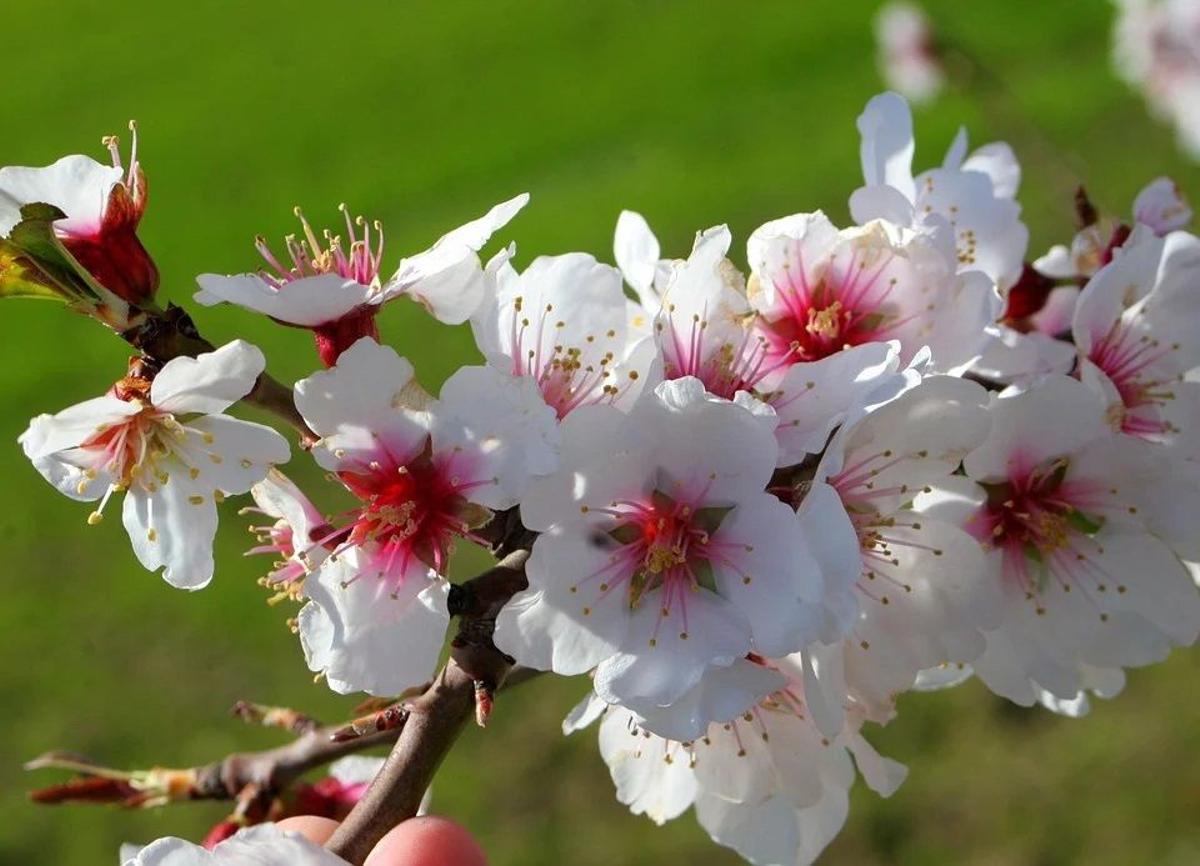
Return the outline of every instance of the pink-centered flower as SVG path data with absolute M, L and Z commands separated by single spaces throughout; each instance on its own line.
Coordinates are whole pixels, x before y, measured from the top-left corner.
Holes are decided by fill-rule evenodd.
M 857 122 L 861 137 L 861 161 L 866 185 L 853 193 L 850 200 L 851 215 L 860 226 L 876 218 L 919 231 L 936 225 L 948 225 L 953 233 L 955 251 L 961 269 L 983 271 L 1004 293 L 1021 275 L 1029 233 L 1020 218 L 1020 207 L 1014 199 L 1021 177 L 1020 167 L 1007 143 L 990 143 L 969 154 L 966 130 L 961 130 L 948 150 L 942 165 L 913 176 L 912 163 L 915 146 L 911 111 L 906 101 L 896 93 L 884 93 L 870 100 Z
M 929 377 L 893 401 L 838 431 L 819 465 L 806 497 L 837 497 L 857 533 L 859 569 L 851 597 L 839 606 L 850 618 L 843 626 L 842 677 L 846 689 L 870 720 L 883 723 L 892 717 L 896 695 L 911 688 L 921 670 L 940 665 L 960 665 L 971 662 L 984 648 L 983 630 L 997 626 L 998 589 L 985 575 L 983 556 L 977 542 L 959 527 L 912 510 L 913 498 L 956 471 L 965 455 L 983 442 L 990 425 L 987 393 L 975 383 L 952 377 Z
M 129 124 L 134 137 L 128 165 L 123 167 L 116 136 L 108 136 L 103 140 L 111 156 L 111 165 L 104 165 L 85 155 L 69 155 L 46 167 L 0 167 L 0 235 L 7 236 L 21 219 L 20 207 L 32 203 L 46 203 L 58 208 L 66 215 L 54 224 L 55 233 L 69 252 L 101 285 L 134 306 L 151 301 L 159 285 L 158 269 L 136 233 L 147 203 L 146 179 L 138 156 L 136 124 Z
M 258 272 L 231 276 L 201 274 L 196 301 L 206 306 L 229 302 L 267 315 L 281 323 L 313 330 L 322 361 L 330 367 L 341 353 L 363 336 L 377 337 L 375 318 L 382 304 L 404 295 L 419 301 L 440 321 L 454 325 L 466 321 L 483 302 L 487 283 L 477 254 L 493 233 L 508 223 L 528 201 L 527 193 L 493 207 L 487 214 L 446 234 L 425 252 L 401 260 L 398 270 L 385 281 L 381 276 L 385 241 L 381 224 L 358 217 L 353 219 L 344 205 L 345 237 L 328 230 L 319 235 L 297 207 L 303 236 L 287 236 L 284 245 L 286 253 L 279 256 L 260 236 L 255 244 L 265 263 Z
M 752 274 L 748 291 L 750 303 L 760 315 L 756 325 L 770 358 L 789 359 L 792 363 L 817 361 L 858 345 L 891 340 L 900 342 L 900 363 L 908 365 L 923 348 L 930 348 L 935 369 L 959 373 L 979 356 L 987 340 L 983 330 L 999 316 L 1001 300 L 991 280 L 979 270 L 959 272 L 949 232 L 941 230 L 921 234 L 877 220 L 859 228 L 839 230 L 820 212 L 784 217 L 761 226 L 749 239 L 748 252 Z
M 1200 460 L 1200 383 L 1191 380 L 1190 372 L 1200 365 L 1200 338 L 1194 325 L 1200 315 L 1200 240 L 1186 232 L 1175 232 L 1164 237 L 1144 236 L 1119 251 L 1112 263 L 1100 270 L 1083 289 L 1074 315 L 1073 334 L 1080 356 L 1079 377 L 1103 396 L 1108 404 L 1108 418 L 1114 429 L 1151 442 L 1170 445 L 1184 460 Z
M 326 674 L 332 689 L 394 695 L 427 679 L 436 661 L 448 619 L 444 574 L 455 543 L 485 522 L 494 510 L 515 506 L 532 478 L 552 471 L 557 465 L 557 421 L 532 382 L 486 367 L 464 367 L 446 382 L 437 401 L 426 396 L 414 379 L 412 366 L 392 350 L 364 337 L 343 353 L 334 367 L 296 383 L 296 405 L 312 429 L 322 437 L 312 450 L 318 462 L 337 477 L 358 502 L 332 530 L 312 544 L 332 549 L 318 569 L 305 580 L 304 591 L 310 600 L 299 616 L 300 635 L 311 667 Z
M 724 225 L 699 234 L 689 258 L 675 265 L 661 294 L 661 307 L 654 324 L 665 379 L 695 377 L 711 395 L 732 401 L 740 393 L 769 405 L 779 419 L 776 431 L 779 466 L 792 465 L 823 448 L 832 429 L 850 412 L 872 400 L 883 400 L 906 380 L 899 371 L 899 346 L 893 342 L 872 341 L 808 355 L 792 339 L 774 338 L 781 332 L 754 307 L 741 275 L 726 258 L 731 238 Z M 752 261 L 758 249 L 757 239 L 752 245 Z
M 247 551 L 247 555 L 264 554 L 276 557 L 271 570 L 262 581 L 264 585 L 280 590 L 271 602 L 301 594 L 304 577 L 322 562 L 330 549 L 320 542 L 331 534 L 332 528 L 321 513 L 296 485 L 280 471 L 272 469 L 266 477 L 250 489 L 256 506 L 242 509 L 242 513 L 258 513 L 274 520 L 270 525 L 250 527 L 260 543 Z
M 139 561 L 152 572 L 162 568 L 164 580 L 179 588 L 196 589 L 206 586 L 213 574 L 212 544 L 217 525 L 217 503 L 227 495 L 244 493 L 290 456 L 287 441 L 271 428 L 227 416 L 222 412 L 250 391 L 264 368 L 264 356 L 255 346 L 236 340 L 212 352 L 170 360 L 150 381 L 139 376 L 123 380 L 107 395 L 80 403 L 54 415 L 39 415 L 20 438 L 23 449 L 39 472 L 63 493 L 79 501 L 100 501 L 87 522 L 98 524 L 113 493 L 124 492 L 123 521 Z
M 1200 630 L 1200 597 L 1187 571 L 1168 543 L 1176 531 L 1191 532 L 1191 522 L 1171 513 L 1191 514 L 1192 501 L 1172 499 L 1172 482 L 1145 459 L 1145 445 L 1112 432 L 1102 399 L 1085 385 L 1068 377 L 1050 377 L 1025 392 L 993 400 L 991 433 L 964 461 L 965 476 L 947 476 L 917 498 L 917 510 L 961 526 L 985 547 L 987 575 L 1002 592 L 1000 625 L 986 634 L 987 647 L 974 664 L 976 673 L 994 692 L 1028 705 L 1048 693 L 1061 701 L 1075 701 L 1100 671 L 1150 663 L 1164 657 L 1172 645 L 1191 645 Z
M 493 366 L 513 376 L 531 379 L 560 418 L 581 407 L 600 403 L 629 406 L 655 374 L 656 349 L 649 328 L 649 316 L 623 294 L 620 272 L 581 252 L 536 258 L 520 275 L 508 263 L 508 254 L 502 254 L 489 265 L 492 291 L 471 322 L 477 345 Z
M 557 473 L 534 483 L 522 502 L 522 520 L 540 533 L 527 566 L 530 587 L 507 604 L 497 619 L 496 644 L 524 664 L 570 676 L 596 668 L 595 687 L 604 698 L 642 713 L 673 704 L 714 669 L 727 667 L 752 651 L 780 656 L 803 647 L 815 633 L 827 575 L 792 509 L 764 491 L 776 464 L 772 414 L 759 403 L 750 408 L 713 398 L 694 377 L 664 383 L 641 398 L 628 415 L 606 406 L 585 407 L 563 421 L 563 465 Z

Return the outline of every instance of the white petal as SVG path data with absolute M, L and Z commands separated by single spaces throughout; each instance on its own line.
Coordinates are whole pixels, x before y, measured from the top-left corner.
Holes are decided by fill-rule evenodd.
M 286 439 L 272 428 L 223 415 L 211 415 L 200 418 L 189 424 L 189 434 L 185 444 L 180 446 L 180 450 L 186 450 L 196 483 L 208 490 L 219 490 L 227 494 L 245 493 L 257 482 L 263 479 L 272 466 L 286 462 L 290 455 L 290 449 Z
M 484 298 L 484 286 L 480 264 L 476 254 L 487 242 L 493 233 L 508 223 L 528 202 L 529 194 L 521 194 L 492 208 L 483 216 L 444 235 L 428 250 L 403 260 L 396 273 L 388 282 L 378 300 L 385 301 L 400 293 L 408 293 L 428 307 L 436 318 L 448 324 L 459 324 L 473 315 Z
M 384 454 L 393 462 L 405 463 L 422 450 L 428 431 L 428 416 L 409 408 L 413 369 L 411 364 L 389 347 L 382 346 L 365 336 L 342 353 L 335 366 L 297 382 L 295 386 L 295 404 L 310 427 L 324 438 L 314 449 L 314 456 L 324 468 L 337 469 L 343 462 L 361 467 Z
M 692 803 L 696 794 L 696 783 L 690 767 L 688 754 L 678 745 L 639 731 L 628 711 L 614 710 L 606 714 L 600 728 L 599 740 L 600 752 L 609 768 L 619 801 L 628 806 L 633 814 L 643 814 L 659 825 L 682 814 Z
M 183 356 L 177 357 L 168 362 L 154 378 L 150 393 L 151 401 L 157 409 L 179 415 L 190 413 L 214 414 L 221 412 L 252 390 L 258 377 L 265 367 L 265 358 L 258 348 L 242 340 L 235 340 L 211 352 L 200 354 L 194 358 Z
M 142 410 L 142 406 L 135 402 L 121 400 L 109 394 L 78 403 L 53 415 L 40 415 L 20 439 L 28 456 L 34 460 L 76 447 L 107 429 L 118 425 Z
M 212 545 L 217 526 L 217 510 L 211 491 L 193 485 L 182 470 L 171 475 L 169 481 L 157 485 L 152 492 L 136 484 L 126 494 L 123 509 L 123 522 L 137 557 L 144 567 L 153 572 L 162 567 L 164 580 L 178 588 L 193 590 L 202 588 L 210 582 L 214 568 Z
M 1142 189 L 1135 199 L 1133 209 L 1134 217 L 1138 222 L 1148 226 L 1159 236 L 1184 228 L 1191 222 L 1193 211 L 1176 183 L 1167 177 L 1159 177 Z
M 557 468 L 559 437 L 556 413 L 544 402 L 535 383 L 527 377 L 513 377 L 491 367 L 463 367 L 445 382 L 433 419 L 431 432 L 435 456 L 450 461 L 455 474 L 462 478 L 489 482 L 468 492 L 468 499 L 493 509 L 509 508 L 519 502 L 532 478 L 549 474 Z
M 669 706 L 648 708 L 637 716 L 641 727 L 658 735 L 677 742 L 689 742 L 700 738 L 711 723 L 724 723 L 739 717 L 766 697 L 786 686 L 787 680 L 778 672 L 739 658 L 731 666 L 710 668 L 695 687 Z
M 623 210 L 618 218 L 614 238 L 614 252 L 615 260 L 625 278 L 651 312 L 656 311 L 656 297 L 646 298 L 653 291 L 654 279 L 661 252 L 659 243 L 642 215 L 632 211 Z M 652 303 L 647 305 L 649 299 Z
M 888 92 L 872 97 L 857 120 L 857 126 L 861 136 L 860 155 L 864 179 L 868 186 L 883 185 L 894 187 L 911 201 L 915 195 L 912 173 L 912 159 L 915 147 L 913 138 L 912 117 L 907 102 L 897 94 Z
M 362 691 L 381 696 L 396 695 L 427 680 L 435 669 L 449 620 L 446 603 L 448 584 L 431 573 L 427 577 L 415 570 L 406 575 L 398 587 L 361 567 L 355 551 L 329 558 L 304 584 L 311 604 L 321 607 L 333 625 L 331 635 L 317 617 L 301 622 L 314 630 L 305 640 L 305 647 L 315 651 L 308 658 L 310 668 L 324 671 L 331 688 L 340 693 Z M 330 638 L 327 650 L 322 646 L 326 634 Z
M 66 219 L 56 222 L 56 229 L 67 234 L 85 236 L 97 234 L 111 190 L 122 178 L 123 170 L 110 166 L 106 166 L 84 155 L 69 155 L 48 166 L 35 168 L 19 167 L 0 167 L 0 194 L 18 205 L 41 202 L 53 205 L 66 213 Z M 6 218 L 0 217 L 0 234 L 7 235 L 19 219 L 19 215 L 10 215 Z
M 276 288 L 257 274 L 248 273 L 237 275 L 202 274 L 196 280 L 201 289 L 193 297 L 200 305 L 211 306 L 225 302 L 267 315 L 281 322 L 306 327 L 314 327 L 336 321 L 367 302 L 372 293 L 370 287 L 333 273 L 300 278 Z
M 516 595 L 501 611 L 496 620 L 495 645 L 527 666 L 568 676 L 584 673 L 612 654 L 623 638 L 629 622 L 628 605 L 621 591 L 607 592 L 599 588 L 604 578 L 599 574 L 609 561 L 609 548 L 594 543 L 592 527 L 581 521 L 574 521 L 549 529 L 537 538 L 526 566 L 530 589 Z
M 974 151 L 961 166 L 961 170 L 982 172 L 990 178 L 995 196 L 1005 199 L 1015 198 L 1021 179 L 1021 168 L 1011 147 L 1003 142 L 995 142 L 983 146 Z

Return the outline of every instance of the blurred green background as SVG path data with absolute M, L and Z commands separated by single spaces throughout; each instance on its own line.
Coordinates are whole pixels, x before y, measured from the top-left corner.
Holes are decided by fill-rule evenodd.
M 673 255 L 687 251 L 693 231 L 725 220 L 741 240 L 765 219 L 820 207 L 844 222 L 847 195 L 859 182 L 855 117 L 879 83 L 870 27 L 875 2 L 657 2 L 321 3 L 4 3 L 6 78 L 1 164 L 44 164 L 69 151 L 104 155 L 98 137 L 137 117 L 152 197 L 142 236 L 159 261 L 167 297 L 187 303 L 199 271 L 235 272 L 255 266 L 252 237 L 293 231 L 292 205 L 331 225 L 340 201 L 386 223 L 389 265 L 500 200 L 529 189 L 534 202 L 503 235 L 519 242 L 521 256 L 580 249 L 610 258 L 612 224 L 622 206 L 642 210 Z M 0 862 L 48 864 L 112 864 L 119 843 L 172 834 L 197 837 L 225 811 L 221 804 L 183 805 L 140 814 L 92 807 L 34 808 L 23 790 L 59 777 L 22 774 L 20 761 L 53 747 L 68 747 L 119 766 L 188 765 L 279 741 L 272 732 L 246 728 L 225 714 L 239 697 L 300 707 L 330 721 L 347 717 L 354 703 L 312 683 L 282 608 L 268 608 L 254 580 L 267 563 L 239 557 L 249 541 L 233 502 L 223 512 L 216 581 L 200 594 L 183 594 L 138 568 L 117 520 L 89 529 L 84 508 L 56 494 L 26 463 L 14 442 L 29 417 L 98 393 L 122 373 L 126 349 L 99 328 L 50 305 L 5 303 L 0 358 L 2 494 L 0 604 Z M 858 790 L 850 823 L 822 861 L 831 864 L 1192 864 L 1200 862 L 1200 656 L 1192 650 L 1132 676 L 1126 693 L 1079 722 L 1009 707 L 977 687 L 904 699 L 899 720 L 871 739 L 913 768 L 909 782 L 889 802 Z M 957 86 L 917 116 L 919 166 L 938 162 L 958 123 L 968 124 L 975 142 L 1009 139 L 1025 162 L 1022 200 L 1036 252 L 1071 235 L 1070 189 L 1083 180 L 1106 211 L 1125 215 L 1142 183 L 1166 172 L 1200 198 L 1200 174 L 1108 68 L 1110 6 L 1102 1 L 1016 5 L 1006 0 L 927 3 L 945 38 L 974 61 L 956 61 Z M 435 807 L 477 831 L 497 866 L 740 862 L 708 840 L 689 815 L 660 830 L 617 804 L 591 732 L 564 740 L 557 725 L 586 684 L 546 679 L 502 699 L 488 731 L 470 730 L 436 781 Z M 445 329 L 403 302 L 383 316 L 384 337 L 412 359 L 430 389 L 475 355 L 467 329 Z M 215 342 L 242 335 L 264 347 L 275 375 L 292 382 L 317 364 L 306 335 L 234 309 L 199 312 L 201 329 Z M 300 456 L 293 474 L 314 486 L 318 477 Z

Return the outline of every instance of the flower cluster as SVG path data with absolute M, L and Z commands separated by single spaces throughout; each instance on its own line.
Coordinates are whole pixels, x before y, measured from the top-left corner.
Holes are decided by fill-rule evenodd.
M 725 225 L 699 230 L 691 250 L 667 259 L 644 217 L 625 211 L 615 226 L 615 268 L 583 253 L 537 257 L 518 270 L 511 245 L 484 262 L 478 253 L 527 201 L 517 196 L 402 262 L 386 281 L 382 227 L 346 216 L 344 236 L 303 226 L 280 255 L 261 239 L 259 271 L 199 278 L 199 304 L 231 303 L 313 332 L 323 368 L 294 384 L 294 409 L 311 435 L 304 446 L 346 505 L 327 514 L 277 468 L 290 454 L 281 434 L 224 413 L 262 383 L 263 354 L 240 340 L 194 357 L 138 360 L 105 395 L 31 422 L 20 443 L 38 471 L 70 498 L 98 502 L 87 521 L 98 524 L 113 493 L 124 492 L 124 523 L 140 563 L 191 590 L 210 582 L 219 501 L 250 491 L 261 552 L 275 557 L 263 583 L 301 606 L 294 621 L 308 666 L 337 691 L 396 697 L 433 675 L 451 617 L 449 568 L 462 542 L 489 543 L 496 520 L 520 527 L 529 544 L 526 584 L 495 616 L 494 645 L 526 668 L 591 677 L 591 695 L 564 723 L 572 731 L 599 719 L 600 748 L 623 804 L 661 823 L 692 807 L 712 838 L 759 865 L 810 863 L 843 826 L 855 775 L 886 797 L 907 771 L 871 748 L 862 731 L 895 718 L 898 695 L 976 677 L 999 696 L 1074 716 L 1121 689 L 1125 669 L 1157 661 L 1200 633 L 1200 598 L 1189 572 L 1200 557 L 1200 240 L 1185 230 L 1192 212 L 1169 179 L 1155 179 L 1136 200 L 1130 221 L 1102 217 L 1081 197 L 1082 231 L 1032 262 L 1019 203 L 1020 163 L 1003 142 L 971 150 L 961 131 L 938 166 L 915 173 L 912 117 L 904 98 L 888 92 L 869 101 L 859 120 L 863 184 L 848 197 L 853 224 L 840 227 L 820 211 L 780 216 L 752 231 L 740 256 Z M 0 200 L 49 201 L 63 214 L 52 227 L 90 279 L 125 300 L 145 304 L 155 271 L 132 233 L 144 202 L 144 178 L 136 160 L 127 176 L 71 156 L 48 168 L 0 170 Z M 457 370 L 433 397 L 418 382 L 412 364 L 381 340 L 375 317 L 381 304 L 404 294 L 445 323 L 468 323 L 485 362 Z M 235 861 L 250 843 L 305 862 L 327 862 L 296 839 L 265 829 L 219 845 L 211 862 Z M 153 843 L 131 862 L 172 862 L 184 842 Z M 16 233 L 26 215 L 0 213 L 0 226 Z

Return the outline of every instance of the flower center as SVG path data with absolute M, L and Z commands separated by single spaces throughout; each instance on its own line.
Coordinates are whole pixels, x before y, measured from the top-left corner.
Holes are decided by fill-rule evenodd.
M 367 553 L 372 567 L 381 577 L 399 581 L 419 563 L 443 574 L 457 537 L 467 535 L 491 514 L 487 510 L 471 504 L 462 494 L 486 482 L 462 481 L 445 461 L 438 462 L 425 453 L 404 465 L 374 461 L 363 471 L 341 471 L 342 482 L 365 503 L 354 514 L 352 522 L 338 533 L 346 538 L 343 546 L 358 546 Z
M 524 298 L 519 295 L 512 300 L 509 339 L 513 375 L 530 377 L 536 381 L 546 403 L 562 418 L 579 406 L 613 401 L 639 377 L 637 371 L 631 371 L 619 381 L 614 367 L 618 361 L 615 350 L 624 351 L 624 347 L 617 344 L 617 332 L 611 329 L 604 333 L 586 334 L 580 345 L 568 345 L 561 339 L 568 323 L 554 316 L 554 304 L 548 303 L 531 316 Z
M 361 216 L 352 219 L 345 204 L 340 204 L 338 209 L 342 212 L 345 222 L 348 248 L 344 248 L 342 237 L 324 229 L 320 240 L 298 206 L 294 210 L 295 215 L 301 222 L 303 237 L 299 239 L 293 233 L 285 238 L 286 258 L 277 258 L 262 236 L 256 237 L 255 246 L 268 266 L 260 271 L 261 277 L 275 287 L 279 288 L 295 280 L 326 274 L 334 274 L 367 286 L 377 286 L 384 245 L 384 235 L 379 220 L 369 223 Z M 372 227 L 376 235 L 373 249 L 371 233 Z
M 1177 364 L 1171 362 L 1181 345 L 1177 343 L 1166 346 L 1157 340 L 1118 321 L 1104 338 L 1093 346 L 1088 358 L 1107 375 L 1120 396 L 1122 405 L 1108 417 L 1115 429 L 1127 434 L 1157 441 L 1177 432 L 1177 428 L 1162 416 L 1162 410 L 1175 398 L 1174 385 L 1183 378 L 1176 372 Z
M 676 621 L 681 639 L 688 638 L 688 598 L 694 592 L 702 590 L 718 592 L 713 565 L 719 564 L 741 575 L 747 584 L 752 580 L 736 564 L 737 551 L 745 547 L 714 539 L 713 535 L 730 512 L 733 506 L 709 506 L 697 508 L 675 500 L 660 491 L 655 491 L 648 500 L 616 500 L 607 508 L 582 507 L 582 512 L 604 514 L 613 518 L 614 525 L 599 536 L 598 543 L 616 546 L 604 565 L 570 588 L 572 592 L 589 591 L 589 604 L 583 607 L 583 615 L 590 615 L 593 604 L 618 591 L 623 592 L 629 610 L 636 610 L 654 593 L 659 614 L 649 646 L 656 646 L 659 631 L 665 621 Z

